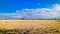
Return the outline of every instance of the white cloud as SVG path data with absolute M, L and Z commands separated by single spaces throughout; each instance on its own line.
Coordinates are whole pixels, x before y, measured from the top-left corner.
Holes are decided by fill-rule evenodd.
M 52 8 L 56 11 L 60 11 L 60 5 L 56 4 L 55 5 L 54 4 Z
M 40 8 L 32 9 L 28 9 L 16 10 L 16 13 L 10 13 L 0 14 L 0 16 L 7 16 L 7 18 L 56 18 L 60 17 L 60 5 L 58 4 L 53 5 L 52 7 L 48 8 Z

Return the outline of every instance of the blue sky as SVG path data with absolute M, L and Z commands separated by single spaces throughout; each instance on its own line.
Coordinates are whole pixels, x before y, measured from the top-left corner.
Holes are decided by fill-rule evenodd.
M 60 1 L 60 0 L 0 0 L 0 12 L 5 13 L 11 13 L 17 11 L 15 10 L 20 10 L 24 8 L 43 8 L 51 6 L 52 4 L 59 3 Z
M 60 4 L 60 0 L 0 0 L 0 18 L 6 18 L 4 17 L 10 18 L 14 18 L 15 17 L 16 18 L 20 18 L 24 17 L 28 18 L 32 17 L 35 18 L 33 17 L 38 18 L 40 17 L 43 18 L 45 17 L 46 18 L 59 18 L 60 16 L 59 12 L 60 14 L 60 12 L 57 11 L 60 11 L 59 9 L 60 9 Z M 46 15 L 44 15 L 45 12 Z M 56 14 L 51 14 L 54 13 Z M 44 14 L 43 12 L 44 10 Z M 56 10 L 55 11 L 55 9 L 56 9 Z M 37 12 L 37 10 L 38 10 L 38 11 Z M 38 12 L 39 12 L 39 13 L 38 14 Z M 52 16 L 54 17 L 51 17 Z M 59 7 L 59 8 L 58 8 L 58 7 Z M 11 17 L 11 16 L 12 16 L 12 17 Z

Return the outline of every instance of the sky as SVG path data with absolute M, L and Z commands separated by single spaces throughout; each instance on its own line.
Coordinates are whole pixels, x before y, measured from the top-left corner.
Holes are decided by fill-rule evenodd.
M 0 19 L 9 18 L 60 18 L 60 0 L 0 0 Z

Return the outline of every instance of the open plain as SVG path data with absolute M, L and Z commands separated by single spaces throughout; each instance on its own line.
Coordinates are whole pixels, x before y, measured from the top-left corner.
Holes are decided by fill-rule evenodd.
M 60 20 L 0 20 L 0 34 L 60 34 Z

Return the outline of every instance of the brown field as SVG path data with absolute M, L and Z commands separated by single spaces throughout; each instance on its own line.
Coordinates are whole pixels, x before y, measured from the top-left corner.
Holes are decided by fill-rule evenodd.
M 1 34 L 2 34 L 6 33 L 4 34 L 60 34 L 60 20 L 0 20 L 0 30 Z M 4 33 L 3 33 L 3 32 L 4 32 Z

